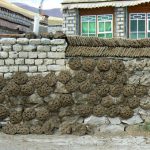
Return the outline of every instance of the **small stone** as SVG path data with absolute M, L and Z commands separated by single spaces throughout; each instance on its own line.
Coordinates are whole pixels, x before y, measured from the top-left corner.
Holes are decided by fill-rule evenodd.
M 16 39 L 14 38 L 2 38 L 0 41 L 1 44 L 5 44 L 8 45 L 6 44 L 11 45 L 16 43 Z
M 65 87 L 65 85 L 60 82 L 57 82 L 55 92 L 58 93 L 68 93 L 68 92 Z
M 17 45 L 13 45 L 13 50 L 19 52 L 17 51 L 22 51 L 22 45 L 16 44 Z
M 3 51 L 8 51 L 6 52 L 11 51 L 12 51 L 12 46 L 2 46 Z
M 31 97 L 30 95 L 27 101 L 28 103 L 35 104 L 43 104 L 43 100 L 39 95 L 35 93 L 36 94 L 32 94 Z
M 7 58 L 8 56 L 8 52 L 0 52 L 0 58 Z
M 131 76 L 128 80 L 128 84 L 136 84 L 136 85 L 140 83 L 140 76 L 136 75 Z
M 51 45 L 61 45 L 65 44 L 65 39 L 55 39 L 51 40 Z
M 36 46 L 32 45 L 24 45 L 23 48 L 24 51 L 30 51 L 28 52 L 32 51 L 35 51 L 36 50 Z
M 109 118 L 107 119 L 111 122 L 109 123 L 113 125 L 117 125 L 121 124 L 121 121 L 119 117 L 115 117 L 117 118 Z
M 46 38 L 42 38 L 41 40 L 41 44 L 46 45 L 50 45 L 51 44 L 51 40 Z
M 140 103 L 141 108 L 148 110 L 150 109 L 150 97 L 148 96 L 144 96 L 146 97 L 141 98 Z
M 150 86 L 150 74 L 148 73 L 149 74 L 144 74 L 140 79 L 140 83 L 141 85 Z
M 46 46 L 39 45 L 38 47 L 37 45 L 37 51 L 45 52 L 49 52 L 51 48 L 51 47 L 46 45 Z
M 122 120 L 121 122 L 129 125 L 133 125 L 138 124 L 143 122 L 142 118 L 138 115 L 137 115 L 133 116 L 133 117 L 126 120 Z
M 84 120 L 84 124 L 97 125 L 103 125 L 106 124 L 104 125 L 109 124 L 109 122 L 107 118 L 105 117 L 99 117 L 91 116 L 89 117 Z
M 37 45 L 41 44 L 41 40 L 39 39 L 30 39 L 29 42 L 29 44 L 33 45 Z
M 100 132 L 105 133 L 117 133 L 124 132 L 124 128 L 126 128 L 122 125 L 102 125 L 100 128 Z
M 17 41 L 18 44 L 28 44 L 29 43 L 29 39 L 25 38 L 18 38 Z
M 129 125 L 131 126 L 127 126 L 126 131 L 128 133 L 138 132 L 143 129 L 139 126 L 141 125 Z

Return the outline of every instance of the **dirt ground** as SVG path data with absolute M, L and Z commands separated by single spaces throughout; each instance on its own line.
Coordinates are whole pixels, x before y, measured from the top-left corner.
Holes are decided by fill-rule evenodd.
M 8 135 L 1 133 L 0 134 L 0 150 L 134 150 L 150 150 L 150 134 L 143 135 L 139 135 L 134 133 L 134 136 L 129 135 L 125 134 L 104 134 L 93 136 L 89 136 L 89 135 L 78 137 L 80 136 L 64 135 L 63 136 L 57 135 Z

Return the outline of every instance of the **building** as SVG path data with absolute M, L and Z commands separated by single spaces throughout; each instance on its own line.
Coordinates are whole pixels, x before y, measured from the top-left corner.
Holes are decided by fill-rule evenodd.
M 64 31 L 69 35 L 95 36 L 102 38 L 110 38 L 114 37 L 129 38 L 134 39 L 149 38 L 150 36 L 150 0 L 116 0 L 118 1 L 112 0 L 63 0 L 62 6 L 63 12 L 64 23 L 63 26 Z
M 63 19 L 61 18 L 53 17 L 49 17 L 48 24 L 48 32 L 56 33 L 54 32 L 58 31 L 62 31 L 63 30 L 62 25 L 63 27 Z
M 29 32 L 33 31 L 33 25 L 35 13 L 32 12 L 19 7 L 15 5 L 10 3 L 6 0 L 0 0 L 0 34 L 12 34 L 20 33 Z M 40 22 L 40 32 L 48 32 L 48 23 L 58 25 L 62 24 L 62 19 L 57 18 L 53 17 L 50 17 L 45 15 L 41 18 L 43 18 Z

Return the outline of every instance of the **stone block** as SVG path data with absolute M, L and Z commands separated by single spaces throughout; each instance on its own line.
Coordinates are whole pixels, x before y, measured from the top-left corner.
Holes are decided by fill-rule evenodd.
M 47 53 L 45 52 L 42 52 L 38 53 L 38 58 L 47 58 Z
M 4 64 L 4 60 L 2 59 L 0 59 L 0 66 L 3 66 Z
M 108 117 L 108 119 L 110 123 L 110 124 L 114 125 L 118 125 L 121 124 L 121 121 L 119 117 L 111 118 Z
M 8 52 L 9 54 L 9 58 L 18 58 L 19 54 L 18 52 Z
M 54 64 L 55 62 L 55 60 L 53 59 L 44 59 L 44 65 Z
M 7 66 L 0 66 L 0 72 L 3 73 L 8 73 L 9 71 L 9 67 Z
M 18 44 L 28 44 L 29 43 L 29 39 L 25 38 L 18 38 L 17 41 Z
M 2 38 L 0 41 L 1 44 L 8 45 L 12 45 L 16 43 L 16 39 L 14 38 Z
M 43 63 L 43 59 L 35 59 L 35 65 L 42 65 Z
M 32 45 L 24 45 L 23 48 L 24 51 L 30 51 L 28 52 L 35 51 L 36 50 L 36 46 Z
M 51 45 L 61 45 L 65 44 L 66 40 L 65 42 L 65 39 L 55 39 L 51 40 Z
M 15 64 L 20 65 L 24 65 L 25 62 L 23 58 L 18 58 L 16 59 L 15 60 Z
M 10 52 L 8 51 L 12 51 L 12 46 L 8 45 L 10 46 L 2 46 L 2 50 L 5 51 Z
M 52 46 L 51 49 L 51 51 L 56 52 L 57 50 L 57 46 Z
M 8 65 L 14 65 L 15 63 L 14 59 L 5 59 L 5 64 Z
M 67 45 L 60 45 L 58 46 L 57 47 L 57 51 L 60 52 L 64 51 L 65 52 Z
M 29 66 L 29 72 L 37 72 L 37 66 Z
M 34 59 L 25 59 L 25 64 L 29 65 L 33 65 L 34 63 Z
M 8 56 L 8 52 L 0 52 L 0 58 L 8 58 L 9 54 Z
M 28 58 L 37 58 L 38 56 L 38 52 L 29 52 L 28 54 Z
M 42 46 L 44 45 L 40 45 L 38 46 L 37 47 L 37 51 L 45 52 L 49 52 L 51 49 L 51 47 L 47 45 Z
M 105 117 L 99 117 L 91 116 L 89 117 L 84 120 L 84 124 L 97 125 L 97 126 L 102 125 L 110 124 L 109 123 L 109 122 L 107 118 Z
M 64 67 L 66 66 L 56 65 L 48 65 L 47 68 L 49 71 L 59 71 L 67 69 Z
M 18 51 L 16 52 L 22 51 L 22 45 L 18 44 L 14 45 L 13 46 L 13 51 Z
M 19 52 L 19 57 L 22 58 L 27 58 L 28 56 L 28 52 Z
M 12 75 L 12 73 L 4 73 L 4 78 L 9 79 L 11 79 Z
M 56 64 L 59 65 L 65 65 L 65 59 L 58 59 L 57 61 L 56 59 Z
M 27 72 L 28 70 L 28 66 L 24 66 L 26 65 L 22 66 L 19 66 L 19 71 Z
M 19 67 L 17 66 L 9 66 L 9 72 L 15 72 L 19 71 Z
M 138 115 L 134 115 L 133 117 L 126 120 L 122 120 L 121 122 L 129 125 L 133 125 L 138 124 L 144 122 L 140 116 Z
M 143 75 L 140 79 L 140 83 L 141 85 L 150 86 L 150 73 L 147 73 Z
M 46 38 L 42 38 L 41 40 L 41 44 L 46 45 L 50 45 L 51 44 L 51 40 Z
M 54 58 L 58 59 L 61 58 L 65 58 L 65 53 L 63 52 L 48 52 L 48 58 Z
M 41 65 L 39 66 L 38 67 L 38 71 L 41 72 L 47 71 L 47 67 L 45 65 Z
M 29 42 L 29 44 L 33 45 L 37 45 L 41 44 L 41 40 L 39 39 L 30 39 Z

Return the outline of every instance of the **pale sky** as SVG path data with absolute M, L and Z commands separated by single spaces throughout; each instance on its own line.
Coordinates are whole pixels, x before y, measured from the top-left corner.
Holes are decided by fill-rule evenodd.
M 61 4 L 59 4 L 63 1 L 61 0 L 44 0 L 43 7 L 43 9 L 60 8 L 61 6 Z M 38 7 L 39 7 L 40 1 L 42 0 L 8 0 L 9 2 L 13 2 L 24 3 L 31 6 Z

